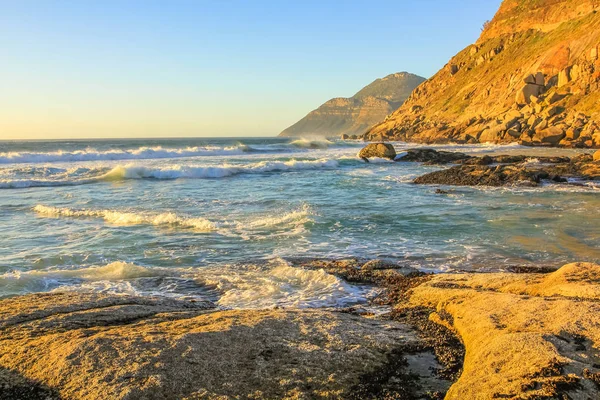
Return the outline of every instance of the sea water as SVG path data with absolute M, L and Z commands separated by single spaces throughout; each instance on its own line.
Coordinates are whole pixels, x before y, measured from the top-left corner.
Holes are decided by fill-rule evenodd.
M 427 271 L 499 271 L 514 266 L 559 266 L 572 261 L 600 261 L 600 189 L 593 181 L 576 186 L 547 183 L 537 188 L 486 188 L 423 186 L 410 183 L 415 177 L 444 167 L 382 160 L 366 163 L 355 156 L 364 143 L 318 139 L 250 138 L 237 139 L 100 140 L 0 142 L 0 296 L 59 290 L 80 290 L 149 296 L 209 299 L 226 308 L 299 307 L 343 306 L 361 302 L 374 294 L 372 287 L 351 285 L 323 271 L 311 271 L 291 267 L 286 260 L 297 257 L 382 259 Z M 447 145 L 434 148 L 478 154 L 575 154 L 573 150 L 553 150 L 491 145 Z M 398 153 L 417 145 L 394 142 Z M 447 194 L 435 193 L 441 187 Z

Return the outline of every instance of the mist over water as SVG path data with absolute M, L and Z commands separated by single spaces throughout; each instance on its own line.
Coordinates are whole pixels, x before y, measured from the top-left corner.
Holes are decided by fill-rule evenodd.
M 573 261 L 600 261 L 600 192 L 596 184 L 580 187 L 548 184 L 540 188 L 444 188 L 449 194 L 436 194 L 437 186 L 418 186 L 410 183 L 415 177 L 441 167 L 381 160 L 367 164 L 355 157 L 364 143 L 321 140 L 272 138 L 268 139 L 205 139 L 90 141 L 0 142 L 0 296 L 64 289 L 208 299 L 224 307 L 243 308 L 281 306 L 308 307 L 346 305 L 363 301 L 374 293 L 371 288 L 350 285 L 322 271 L 297 270 L 286 264 L 286 257 L 380 258 L 429 271 L 468 270 L 501 270 L 514 265 L 541 265 L 558 266 Z M 573 151 L 523 148 L 518 146 L 470 146 L 446 145 L 437 148 L 477 153 L 573 154 Z M 418 145 L 395 144 L 397 151 Z

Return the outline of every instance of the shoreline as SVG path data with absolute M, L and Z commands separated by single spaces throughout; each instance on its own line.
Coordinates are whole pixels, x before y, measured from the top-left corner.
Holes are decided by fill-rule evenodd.
M 246 397 L 254 393 L 260 398 L 364 398 L 453 399 L 482 397 L 554 398 L 559 395 L 600 394 L 599 355 L 592 345 L 600 338 L 597 315 L 600 292 L 600 265 L 573 263 L 554 271 L 426 274 L 380 261 L 345 260 L 298 260 L 294 268 L 323 269 L 351 283 L 374 284 L 385 290 L 372 303 L 391 307 L 391 313 L 376 316 L 360 306 L 337 309 L 217 310 L 210 305 L 176 300 L 67 292 L 24 295 L 1 300 L 0 379 L 2 392 L 12 394 L 13 398 L 93 398 L 101 393 L 112 393 L 115 398 L 138 398 L 161 392 L 168 398 L 180 398 L 204 392 L 203 398 Z M 230 374 L 241 373 L 255 378 L 238 382 Z

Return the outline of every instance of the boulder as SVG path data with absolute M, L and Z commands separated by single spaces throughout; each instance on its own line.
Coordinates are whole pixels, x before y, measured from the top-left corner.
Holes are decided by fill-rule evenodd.
M 508 135 L 509 135 L 514 138 L 519 138 L 521 136 L 521 132 L 515 129 L 510 129 L 507 131 Z
M 559 94 L 555 92 L 553 92 L 547 96 L 545 101 L 549 105 L 561 100 L 564 97 Z
M 535 76 L 535 83 L 540 86 L 545 86 L 545 78 L 543 73 L 542 72 L 538 72 Z
M 392 144 L 386 143 L 370 143 L 359 152 L 358 157 L 363 159 L 376 158 L 385 158 L 393 160 L 396 158 L 396 152 Z
M 600 150 L 599 150 L 595 152 L 593 156 L 593 160 L 596 161 L 600 161 Z
M 537 131 L 535 136 L 543 143 L 548 143 L 553 145 L 557 145 L 566 135 L 563 129 L 559 127 L 553 126 L 555 127 L 550 127 L 543 130 Z
M 504 133 L 507 129 L 506 124 L 501 124 L 491 127 L 485 130 L 480 134 L 479 139 L 480 143 L 492 142 L 496 142 L 501 139 Z
M 347 140 L 349 139 L 349 135 L 345 134 L 342 134 L 340 137 L 341 140 Z
M 533 74 L 529 74 L 524 80 L 525 83 L 528 84 L 536 84 L 536 78 Z
M 566 132 L 566 139 L 571 140 L 576 140 L 579 138 L 580 134 L 580 129 L 578 128 L 568 128 Z
M 571 80 L 570 73 L 570 68 L 567 68 L 559 72 L 558 77 L 558 82 L 557 86 L 560 87 L 567 85 Z
M 519 104 L 525 105 L 531 103 L 531 96 L 538 96 L 543 92 L 543 87 L 539 86 L 534 83 L 527 83 L 522 89 L 517 92 L 516 101 Z

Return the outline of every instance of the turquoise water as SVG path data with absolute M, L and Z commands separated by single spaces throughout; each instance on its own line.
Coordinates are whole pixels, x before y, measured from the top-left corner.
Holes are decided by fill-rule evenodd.
M 411 185 L 412 178 L 441 167 L 409 163 L 394 163 L 381 160 L 367 164 L 355 157 L 363 143 L 319 140 L 266 139 L 224 139 L 16 142 L 0 142 L 0 296 L 65 289 L 182 297 L 208 297 L 224 307 L 327 306 L 351 304 L 372 295 L 372 288 L 349 285 L 321 271 L 305 271 L 292 268 L 284 261 L 290 257 L 347 257 L 382 258 L 428 271 L 469 270 L 501 270 L 510 266 L 538 264 L 557 266 L 573 261 L 600 261 L 600 191 L 595 184 L 580 187 L 548 184 L 541 188 L 447 188 L 449 195 L 436 194 L 437 186 Z M 514 146 L 454 146 L 437 147 L 480 154 L 501 153 L 542 153 L 548 151 Z M 413 145 L 395 143 L 398 152 Z

